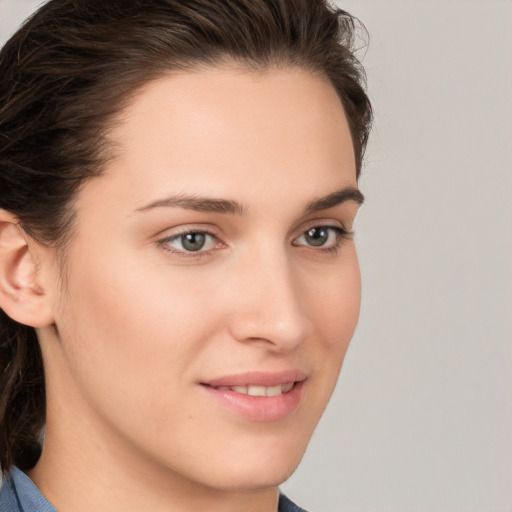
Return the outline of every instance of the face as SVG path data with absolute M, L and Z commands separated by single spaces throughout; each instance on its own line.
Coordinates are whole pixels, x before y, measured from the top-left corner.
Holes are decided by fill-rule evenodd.
M 49 407 L 48 429 L 60 429 L 51 411 L 64 423 L 79 425 L 101 450 L 104 465 L 114 465 L 115 458 L 205 486 L 226 489 L 257 489 L 279 484 L 295 469 L 333 390 L 358 317 L 360 298 L 359 270 L 351 232 L 359 201 L 351 136 L 337 93 L 326 81 L 300 70 L 271 70 L 264 72 L 218 69 L 164 77 L 146 86 L 127 108 L 109 136 L 117 151 L 103 175 L 88 182 L 77 196 L 75 234 L 67 254 L 66 290 L 53 304 L 59 343 L 51 343 L 43 332 Z

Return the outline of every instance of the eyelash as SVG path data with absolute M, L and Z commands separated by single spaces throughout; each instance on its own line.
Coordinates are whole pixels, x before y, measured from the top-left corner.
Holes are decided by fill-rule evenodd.
M 353 239 L 353 232 L 348 231 L 338 226 L 326 225 L 313 226 L 306 230 L 291 243 L 295 246 L 303 246 L 311 248 L 315 250 L 331 254 L 336 254 L 339 250 L 342 241 Z M 207 250 L 200 249 L 196 251 L 191 251 L 176 249 L 169 245 L 172 242 L 182 239 L 182 247 L 183 245 L 183 237 L 190 235 L 205 235 L 213 239 L 218 240 L 216 235 L 206 230 L 195 230 L 191 229 L 162 239 L 156 242 L 162 249 L 174 255 L 185 258 L 199 258 L 210 255 L 213 249 Z M 318 249 L 311 245 L 295 243 L 297 240 L 304 236 L 310 231 L 324 229 L 334 233 L 336 237 L 335 244 L 329 247 L 318 246 Z
M 346 230 L 338 226 L 322 225 L 314 226 L 303 232 L 298 238 L 294 240 L 293 245 L 296 246 L 303 245 L 314 249 L 315 246 L 304 244 L 300 244 L 296 243 L 296 240 L 301 238 L 307 234 L 314 230 L 328 230 L 334 233 L 336 238 L 333 245 L 329 247 L 318 246 L 317 250 L 325 252 L 331 254 L 337 254 L 341 245 L 341 242 L 345 240 L 349 240 L 353 238 L 353 233 Z
M 169 245 L 170 243 L 184 238 L 185 236 L 195 234 L 201 234 L 214 239 L 218 238 L 212 233 L 206 230 L 188 230 L 165 238 L 157 242 L 164 250 L 174 255 L 186 258 L 200 258 L 211 254 L 211 250 L 209 251 L 200 250 L 196 251 L 189 251 L 177 249 Z

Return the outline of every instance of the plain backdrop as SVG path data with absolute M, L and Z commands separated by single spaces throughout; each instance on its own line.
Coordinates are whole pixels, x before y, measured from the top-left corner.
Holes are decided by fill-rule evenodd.
M 367 200 L 358 217 L 356 230 L 363 277 L 363 303 L 359 326 L 345 361 L 338 387 L 298 471 L 282 488 L 300 505 L 314 512 L 512 512 L 512 2 L 508 0 L 339 0 L 338 5 L 362 19 L 370 34 L 370 46 L 361 52 L 375 109 L 375 124 L 361 186 Z M 40 2 L 29 0 L 0 0 L 0 44 Z

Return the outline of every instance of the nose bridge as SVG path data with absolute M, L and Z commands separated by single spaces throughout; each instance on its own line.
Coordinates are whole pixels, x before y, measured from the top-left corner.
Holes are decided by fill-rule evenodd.
M 240 260 L 238 269 L 239 295 L 240 299 L 237 303 L 232 324 L 233 334 L 239 341 L 250 340 L 265 340 L 273 345 L 275 349 L 290 350 L 302 341 L 307 336 L 309 321 L 304 306 L 304 299 L 295 269 L 285 247 L 279 248 L 266 245 L 253 252 Z

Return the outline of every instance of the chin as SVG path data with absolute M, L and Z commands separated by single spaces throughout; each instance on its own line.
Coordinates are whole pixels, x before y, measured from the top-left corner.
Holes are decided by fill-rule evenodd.
M 304 454 L 305 448 L 298 452 L 296 447 L 293 451 L 276 449 L 270 452 L 262 450 L 258 454 L 240 453 L 231 464 L 227 464 L 227 460 L 215 471 L 209 475 L 210 485 L 218 489 L 237 491 L 254 491 L 277 487 L 289 478 L 297 468 Z
M 278 487 L 290 477 L 295 470 L 298 464 L 288 464 L 287 467 L 275 469 L 273 461 L 269 461 L 268 466 L 258 471 L 251 470 L 236 472 L 232 474 L 226 474 L 224 477 L 216 478 L 216 482 L 212 482 L 212 487 L 226 491 L 255 491 Z

